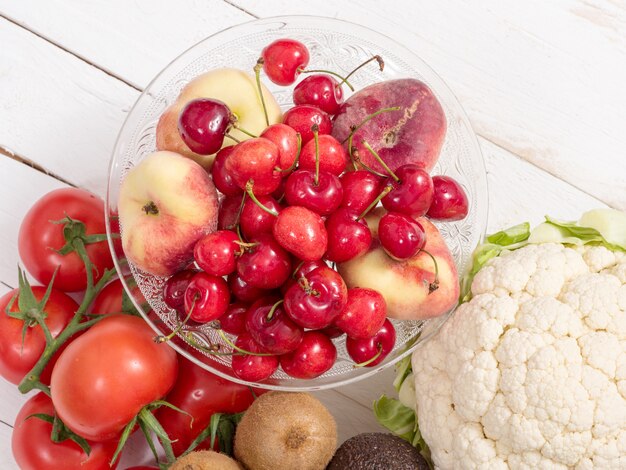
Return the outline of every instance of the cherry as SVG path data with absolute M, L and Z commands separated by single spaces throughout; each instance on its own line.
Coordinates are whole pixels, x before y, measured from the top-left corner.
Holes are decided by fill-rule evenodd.
M 246 185 L 251 179 L 253 182 L 255 195 L 263 195 L 272 193 L 280 184 L 281 177 L 280 173 L 275 170 L 279 161 L 279 149 L 273 142 L 265 138 L 258 137 L 246 140 L 234 146 L 224 165 L 225 171 L 229 173 L 234 182 L 242 189 L 246 190 Z
M 244 303 L 251 303 L 253 302 L 262 296 L 267 294 L 266 290 L 251 285 L 246 282 L 236 272 L 228 275 L 228 285 L 230 290 L 237 300 Z
M 179 116 L 178 123 L 178 130 L 184 142 L 193 152 L 204 155 L 209 155 L 218 151 L 221 147 L 227 130 L 232 120 L 232 115 L 227 105 L 221 101 L 209 98 L 200 98 L 191 101 L 185 106 Z
M 319 171 L 327 171 L 338 176 L 344 172 L 349 160 L 348 155 L 343 145 L 331 135 L 325 135 L 323 134 L 318 137 L 317 152 L 315 139 L 309 140 L 303 147 L 300 155 L 299 164 L 300 169 L 316 170 L 316 154 L 319 154 Z
M 188 314 L 191 310 L 190 318 L 195 321 L 201 323 L 205 323 L 216 319 L 225 313 L 228 307 L 230 299 L 230 294 L 226 282 L 220 277 L 215 276 L 202 272 L 198 272 L 191 279 L 185 293 L 184 300 L 185 310 Z
M 273 234 L 276 241 L 285 249 L 300 259 L 305 260 L 314 260 L 321 259 L 327 248 L 328 238 L 324 222 L 320 215 L 304 207 L 296 206 L 290 206 L 282 210 L 278 216 L 273 228 Z
M 404 260 L 409 259 L 416 255 L 424 246 L 426 242 L 426 235 L 424 229 L 417 221 L 406 215 L 395 212 L 388 212 L 379 220 L 378 231 L 378 236 L 382 246 L 389 256 L 398 260 Z
M 427 214 L 430 218 L 449 221 L 460 220 L 467 216 L 469 208 L 469 204 L 467 196 L 465 192 L 458 182 L 452 178 L 447 176 L 434 176 L 432 179 L 434 188 L 434 192 L 432 202 Z
M 208 234 L 197 242 L 194 247 L 194 258 L 198 266 L 206 272 L 215 276 L 223 276 L 234 272 L 236 268 L 236 255 L 240 248 L 238 242 L 240 241 L 238 236 L 235 232 L 228 230 L 221 230 Z
M 301 71 L 309 64 L 309 52 L 305 45 L 298 41 L 286 38 L 276 40 L 269 44 L 262 50 L 261 57 L 263 65 L 263 69 L 271 81 L 278 85 L 285 86 L 293 84 Z
M 303 328 L 293 322 L 286 314 L 282 306 L 276 304 L 276 298 L 269 297 L 257 300 L 248 310 L 246 317 L 246 327 L 249 333 L 253 338 L 266 352 L 279 355 L 287 353 L 296 349 L 301 342 L 304 332 Z
M 359 287 L 348 289 L 348 296 L 346 306 L 335 320 L 334 325 L 344 332 L 350 337 L 356 339 L 363 339 L 372 337 L 381 329 L 386 317 L 386 303 L 382 295 L 377 291 L 373 289 Z
M 245 321 L 248 308 L 245 304 L 237 302 L 230 304 L 224 314 L 218 318 L 221 329 L 228 333 L 235 335 L 239 335 L 246 331 Z
M 237 224 L 237 220 L 240 210 L 242 200 L 242 196 L 234 196 L 232 197 L 226 197 L 221 200 L 218 213 L 218 229 L 223 230 L 229 230 L 234 229 Z
M 323 329 L 317 331 L 324 334 L 330 338 L 332 339 L 340 337 L 344 334 L 345 334 L 341 329 L 336 326 L 332 325 L 331 325 Z
M 296 280 L 301 277 L 305 277 L 311 272 L 316 269 L 320 267 L 327 267 L 326 263 L 320 259 L 317 260 L 303 261 L 295 268 L 292 278 Z
M 274 355 L 266 355 L 265 351 L 253 340 L 249 333 L 243 333 L 235 340 L 235 346 L 243 350 L 250 352 L 255 354 L 242 354 L 234 352 L 231 363 L 234 374 L 241 379 L 252 382 L 258 382 L 267 379 L 277 370 L 279 363 L 278 357 Z
M 382 205 L 389 211 L 394 211 L 415 217 L 423 216 L 428 210 L 431 204 L 433 197 L 433 183 L 432 179 L 426 171 L 418 166 L 413 164 L 408 164 L 400 167 L 395 171 L 395 175 L 390 176 L 386 183 L 392 185 L 393 189 L 389 194 L 382 199 Z
M 184 295 L 191 279 L 197 272 L 196 270 L 186 269 L 178 272 L 171 276 L 165 283 L 163 291 L 163 299 L 166 305 L 180 313 L 184 312 Z
M 251 238 L 262 233 L 272 233 L 273 228 L 276 221 L 277 217 L 264 210 L 256 203 L 252 199 L 247 198 L 243 207 L 240 218 L 240 227 L 243 234 L 247 239 Z M 268 195 L 266 196 L 258 196 L 257 199 L 262 205 L 278 213 L 284 208 L 272 197 Z
M 233 146 L 229 146 L 223 148 L 217 153 L 211 168 L 211 174 L 216 188 L 222 193 L 227 196 L 236 196 L 241 195 L 242 189 L 235 183 L 230 174 L 227 173 L 225 169 L 225 164 L 226 160 L 232 151 Z
M 308 331 L 304 333 L 301 344 L 292 352 L 284 355 L 280 357 L 280 364 L 285 373 L 292 377 L 304 379 L 311 379 L 320 376 L 331 368 L 336 361 L 337 353 L 335 346 L 329 338 L 321 332 L 312 331 Z
M 289 205 L 305 207 L 323 216 L 327 216 L 336 210 L 339 206 L 343 198 L 343 192 L 340 180 L 337 176 L 331 173 L 323 171 L 319 171 L 317 184 L 315 180 L 315 172 L 310 170 L 297 170 L 286 179 L 285 188 L 285 199 Z
M 337 114 L 343 101 L 343 92 L 341 87 L 336 79 L 326 74 L 314 74 L 305 78 L 294 88 L 293 99 L 295 105 L 307 104 L 314 105 L 331 115 Z
M 346 340 L 346 348 L 350 357 L 358 364 L 368 367 L 372 367 L 382 362 L 387 355 L 392 351 L 395 344 L 396 336 L 395 330 L 389 319 L 385 319 L 383 325 L 375 335 L 369 338 L 363 339 L 355 339 L 348 337 Z
M 298 155 L 299 147 L 298 138 L 298 134 L 293 128 L 281 123 L 269 125 L 260 135 L 260 137 L 265 138 L 273 142 L 279 150 L 279 154 L 278 167 L 287 174 L 286 170 L 290 169 L 293 165 Z
M 293 128 L 296 132 L 300 133 L 303 145 L 313 139 L 314 135 L 311 129 L 314 125 L 318 126 L 320 135 L 330 134 L 332 129 L 331 119 L 329 115 L 317 107 L 310 105 L 299 105 L 291 108 L 283 115 L 283 123 Z
M 321 329 L 330 325 L 343 309 L 347 301 L 347 288 L 341 276 L 334 270 L 326 266 L 322 266 L 299 278 L 297 282 L 288 289 L 284 297 L 284 306 L 287 313 L 294 321 L 305 328 L 316 329 Z
M 351 209 L 347 208 L 340 208 L 328 217 L 326 224 L 326 228 L 328 235 L 328 246 L 326 255 L 326 259 L 339 263 L 347 261 L 363 254 L 369 249 L 372 241 L 372 235 L 365 219 L 359 218 L 359 214 Z
M 373 202 L 383 189 L 385 183 L 385 179 L 366 170 L 346 171 L 340 178 L 343 191 L 343 198 L 341 203 L 341 207 L 349 208 L 358 213 L 362 212 Z
M 240 277 L 247 283 L 255 287 L 266 289 L 272 289 L 277 288 L 283 284 L 288 278 L 291 273 L 291 261 L 289 255 L 270 234 L 260 234 L 250 240 L 255 244 L 247 249 L 239 258 L 237 262 L 237 271 Z

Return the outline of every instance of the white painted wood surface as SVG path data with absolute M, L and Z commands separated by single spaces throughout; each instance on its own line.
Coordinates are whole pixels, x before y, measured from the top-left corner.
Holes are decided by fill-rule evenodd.
M 538 223 L 544 214 L 574 219 L 584 210 L 606 204 L 626 209 L 626 65 L 626 4 L 607 0 L 542 2 L 490 1 L 472 2 L 423 0 L 386 3 L 369 0 L 339 2 L 322 0 L 311 4 L 281 0 L 210 0 L 158 1 L 0 0 L 0 273 L 0 296 L 16 285 L 18 223 L 32 203 L 49 190 L 66 184 L 55 177 L 103 195 L 110 152 L 124 117 L 151 77 L 182 51 L 215 31 L 253 18 L 287 14 L 319 14 L 347 19 L 379 30 L 418 52 L 447 82 L 469 114 L 478 135 L 487 168 L 490 198 L 489 231 L 527 220 Z M 373 399 L 390 390 L 391 370 L 361 383 L 318 394 L 338 419 L 341 439 L 377 427 L 369 408 Z M 0 380 L 0 470 L 17 468 L 10 453 L 10 425 L 24 400 L 12 385 Z M 137 442 L 125 456 L 122 467 L 145 460 L 145 452 Z M 10 151 L 50 172 L 50 176 L 6 155 Z

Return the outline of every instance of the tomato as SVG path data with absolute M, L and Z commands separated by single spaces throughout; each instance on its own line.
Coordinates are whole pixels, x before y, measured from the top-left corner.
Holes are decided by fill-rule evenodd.
M 53 286 L 65 292 L 72 292 L 84 290 L 87 284 L 86 269 L 78 254 L 74 252 L 63 255 L 57 252 L 65 245 L 64 225 L 53 223 L 68 216 L 85 224 L 86 235 L 102 234 L 106 233 L 104 215 L 104 204 L 101 199 L 85 190 L 74 188 L 63 188 L 49 192 L 37 201 L 28 211 L 21 224 L 18 239 L 18 248 L 20 257 L 28 272 L 42 284 L 49 285 L 56 267 L 59 267 Z M 104 240 L 86 245 L 88 256 L 94 266 L 94 283 L 102 276 L 105 270 L 114 267 L 107 241 Z
M 166 343 L 154 343 L 155 332 L 141 318 L 128 315 L 110 315 L 99 322 L 73 341 L 60 356 L 53 370 L 51 382 L 52 401 L 59 416 L 69 429 L 89 440 L 100 441 L 115 438 L 140 410 L 144 406 L 165 396 L 176 380 L 178 367 L 176 352 Z
M 27 418 L 34 414 L 43 414 L 54 415 L 54 410 L 51 399 L 43 393 L 38 393 L 29 399 L 23 406 L 17 416 L 12 434 L 12 451 L 15 460 L 21 470 L 100 470 L 116 468 L 117 462 L 113 467 L 109 467 L 109 463 L 116 451 L 117 441 L 95 442 L 89 442 L 91 449 L 89 456 L 74 442 L 69 439 L 59 443 L 54 443 L 51 439 L 52 424 L 35 417 Z
M 160 407 L 155 415 L 173 442 L 174 455 L 178 456 L 184 452 L 202 430 L 208 426 L 212 415 L 217 412 L 224 413 L 236 413 L 244 411 L 250 406 L 254 399 L 254 395 L 249 387 L 226 380 L 203 369 L 180 355 L 179 360 L 179 377 L 174 387 L 165 399 L 189 414 L 187 415 L 166 407 Z M 198 449 L 206 449 L 210 448 L 210 442 L 204 442 Z
M 38 324 L 32 326 L 27 329 L 26 334 L 22 339 L 22 334 L 24 322 L 20 319 L 12 318 L 6 314 L 6 309 L 13 296 L 17 296 L 11 307 L 10 312 L 19 312 L 19 289 L 15 289 L 0 298 L 0 376 L 17 385 L 33 367 L 40 357 L 46 345 L 44 333 Z M 73 299 L 60 291 L 53 289 L 44 307 L 46 315 L 45 322 L 53 337 L 57 337 L 71 320 L 79 306 Z M 49 384 L 51 371 L 58 354 L 54 355 L 44 370 L 40 378 L 43 383 Z M 33 286 L 32 291 L 38 302 L 42 299 L 46 291 L 46 287 Z
M 135 308 L 129 298 L 127 300 L 131 305 L 124 305 L 124 288 L 121 280 L 115 279 L 106 285 L 98 294 L 95 298 L 90 308 L 90 312 L 94 314 L 104 314 L 125 312 L 128 313 L 133 313 L 131 307 Z M 139 288 L 132 278 L 126 279 L 127 285 L 132 286 L 132 295 L 142 303 L 146 302 Z

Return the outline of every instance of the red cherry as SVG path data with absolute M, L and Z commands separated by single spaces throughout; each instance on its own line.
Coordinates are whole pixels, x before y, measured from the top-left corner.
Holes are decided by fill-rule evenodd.
M 469 204 L 467 196 L 460 184 L 452 178 L 447 176 L 434 176 L 432 179 L 434 187 L 434 193 L 431 205 L 427 213 L 428 217 L 439 220 L 445 220 L 449 221 L 460 220 L 467 216 L 469 208 Z
M 378 236 L 382 246 L 389 256 L 398 260 L 404 260 L 409 259 L 416 255 L 424 246 L 426 242 L 426 235 L 424 229 L 417 221 L 406 215 L 395 212 L 388 212 L 379 220 L 378 231 Z
M 248 240 L 262 233 L 272 233 L 273 228 L 276 221 L 277 217 L 260 208 L 252 199 L 247 198 L 241 213 L 240 220 L 240 227 L 243 234 Z M 258 196 L 257 198 L 262 205 L 276 212 L 280 213 L 283 208 L 274 198 L 269 196 Z
M 324 265 L 312 271 L 303 277 L 299 278 L 297 282 L 288 289 L 284 297 L 284 306 L 287 313 L 294 321 L 305 328 L 316 329 L 321 329 L 330 325 L 343 309 L 347 301 L 347 288 L 341 276 L 336 271 Z
M 305 45 L 298 41 L 284 38 L 276 40 L 269 44 L 262 50 L 261 57 L 263 60 L 263 69 L 271 81 L 277 85 L 286 86 L 294 83 L 301 70 L 302 70 L 309 64 L 309 52 Z
M 298 170 L 290 175 L 286 180 L 285 189 L 285 199 L 289 205 L 305 207 L 323 216 L 327 216 L 336 210 L 341 203 L 343 196 L 343 191 L 339 178 L 331 173 L 320 170 L 317 183 L 315 181 L 315 171 L 307 170 Z
M 190 101 L 183 109 L 179 116 L 178 123 L 178 130 L 184 142 L 193 152 L 204 155 L 209 155 L 218 151 L 222 146 L 226 131 L 231 122 L 232 116 L 230 110 L 226 104 L 218 100 L 207 98 L 201 98 Z
M 220 277 L 215 276 L 202 272 L 198 272 L 192 278 L 185 292 L 184 304 L 187 314 L 193 308 L 190 317 L 193 320 L 200 323 L 205 323 L 216 319 L 225 313 L 228 307 L 230 299 L 230 294 L 226 282 Z
M 286 374 L 292 377 L 304 379 L 311 379 L 319 376 L 331 369 L 336 360 L 337 352 L 335 347 L 331 340 L 323 333 L 312 331 L 308 331 L 304 333 L 302 341 L 295 351 L 284 355 L 280 357 L 280 364 Z
M 255 301 L 259 298 L 267 294 L 267 290 L 252 286 L 242 279 L 237 272 L 228 275 L 228 287 L 237 300 L 244 303 L 251 303 Z
M 278 166 L 283 170 L 290 168 L 293 164 L 297 156 L 298 150 L 298 137 L 297 133 L 293 128 L 281 123 L 269 125 L 261 134 L 260 137 L 265 138 L 273 142 L 279 150 L 279 157 Z M 288 173 L 283 173 L 284 175 Z
M 326 251 L 328 239 L 324 222 L 319 214 L 300 206 L 290 206 L 282 210 L 278 216 L 273 228 L 273 234 L 276 241 L 285 249 L 300 259 L 305 260 L 314 260 L 321 259 Z
M 220 230 L 209 234 L 198 241 L 194 247 L 194 258 L 199 267 L 206 272 L 215 276 L 223 276 L 234 272 L 236 268 L 236 254 L 240 249 L 238 242 L 240 241 L 238 236 L 235 232 L 228 230 Z
M 342 144 L 331 135 L 319 135 L 318 140 L 319 166 L 320 171 L 327 171 L 338 176 L 344 172 L 349 160 L 348 155 Z M 316 167 L 316 155 L 315 138 L 307 142 L 303 147 L 300 155 L 299 164 L 299 169 L 307 169 L 315 171 Z
M 311 272 L 320 267 L 327 267 L 326 263 L 319 259 L 318 260 L 304 261 L 299 264 L 296 268 L 292 276 L 292 278 L 296 280 L 301 277 L 305 277 Z
M 336 79 L 328 75 L 322 74 L 312 74 L 304 79 L 294 88 L 293 99 L 295 105 L 307 104 L 314 105 L 331 115 L 337 114 L 343 101 L 343 91 Z
M 350 208 L 355 212 L 360 214 L 371 204 L 382 191 L 386 180 L 366 170 L 346 171 L 340 178 L 343 191 L 343 197 L 341 207 Z
M 246 184 L 252 179 L 255 195 L 263 195 L 272 193 L 280 184 L 281 177 L 280 173 L 276 171 L 279 159 L 279 148 L 271 141 L 264 138 L 251 138 L 240 143 L 234 146 L 225 163 L 225 169 L 231 176 L 234 182 L 242 189 L 246 189 Z
M 225 162 L 232 151 L 233 146 L 229 146 L 223 148 L 217 153 L 211 168 L 211 174 L 216 188 L 222 193 L 227 196 L 238 196 L 242 194 L 242 190 L 234 181 L 230 175 L 225 171 Z
M 357 288 L 348 289 L 348 299 L 345 307 L 335 320 L 334 325 L 344 332 L 350 337 L 356 339 L 363 339 L 372 337 L 381 329 L 386 317 L 386 303 L 382 295 L 378 291 L 367 288 Z
M 166 305 L 171 308 L 178 311 L 180 313 L 184 312 L 184 295 L 191 279 L 198 271 L 187 269 L 178 272 L 171 276 L 165 283 L 163 294 L 163 299 Z
M 248 308 L 245 304 L 236 302 L 231 304 L 230 305 L 224 314 L 218 318 L 221 329 L 228 333 L 235 335 L 239 335 L 246 331 L 245 323 L 246 315 Z
M 278 355 L 287 353 L 296 349 L 301 342 L 304 332 L 303 328 L 293 322 L 286 314 L 281 305 L 274 307 L 277 299 L 270 297 L 257 300 L 248 310 L 246 317 L 246 327 L 249 333 L 258 344 L 267 352 Z
M 274 355 L 263 355 L 241 354 L 236 353 L 232 357 L 232 368 L 235 375 L 241 379 L 251 382 L 258 382 L 267 379 L 277 370 L 279 362 L 278 357 Z M 249 333 L 242 333 L 235 342 L 235 345 L 243 350 L 253 353 L 259 353 L 264 354 L 265 352 L 253 339 Z
M 229 230 L 234 229 L 237 222 L 237 218 L 241 204 L 242 198 L 241 196 L 236 196 L 232 197 L 226 197 L 221 200 L 218 213 L 218 230 Z
M 237 270 L 240 277 L 247 283 L 259 288 L 266 289 L 272 289 L 280 287 L 289 277 L 291 273 L 291 263 L 289 255 L 270 234 L 260 234 L 250 240 L 257 245 L 246 249 L 245 253 L 240 256 L 237 262 Z
M 350 356 L 356 363 L 360 364 L 373 360 L 365 365 L 367 367 L 372 367 L 379 364 L 392 351 L 395 344 L 396 336 L 395 330 L 389 319 L 385 319 L 383 325 L 375 335 L 366 339 L 353 339 L 349 337 L 346 340 L 346 348 Z M 375 356 L 377 358 L 372 360 Z
M 330 134 L 332 129 L 331 119 L 329 115 L 315 106 L 309 105 L 298 105 L 288 110 L 283 116 L 283 123 L 293 128 L 296 132 L 300 133 L 303 146 L 314 137 L 311 127 L 316 124 L 319 128 L 318 133 L 322 135 Z
M 393 211 L 398 212 L 415 217 L 423 216 L 428 210 L 431 204 L 433 197 L 433 181 L 427 172 L 423 169 L 413 164 L 408 164 L 400 167 L 395 171 L 395 175 L 400 179 L 397 181 L 390 176 L 386 183 L 392 185 L 393 190 L 382 199 L 382 205 L 389 211 Z
M 326 255 L 326 259 L 339 263 L 347 261 L 363 254 L 369 249 L 372 241 L 372 235 L 365 219 L 358 219 L 359 214 L 352 210 L 347 208 L 339 208 L 337 211 L 330 215 L 326 222 L 326 227 L 328 235 L 328 246 Z
M 345 334 L 341 329 L 333 325 L 332 325 L 320 330 L 318 330 L 319 332 L 324 334 L 330 338 L 331 339 L 337 338 L 340 337 Z

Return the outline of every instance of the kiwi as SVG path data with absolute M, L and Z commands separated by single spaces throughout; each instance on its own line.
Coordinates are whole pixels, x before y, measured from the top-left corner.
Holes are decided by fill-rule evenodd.
M 248 470 L 323 470 L 331 459 L 337 444 L 337 435 L 336 424 L 333 417 L 320 401 L 309 394 L 288 392 L 269 392 L 256 399 L 244 415 L 236 430 L 234 449 L 235 456 Z
M 169 470 L 243 470 L 241 466 L 234 460 L 224 454 L 206 450 L 207 451 L 200 451 L 192 452 L 176 460 Z
M 422 455 L 410 443 L 399 437 L 390 434 L 380 433 L 363 433 L 350 438 L 341 445 L 328 465 L 327 470 L 429 470 L 428 464 Z

